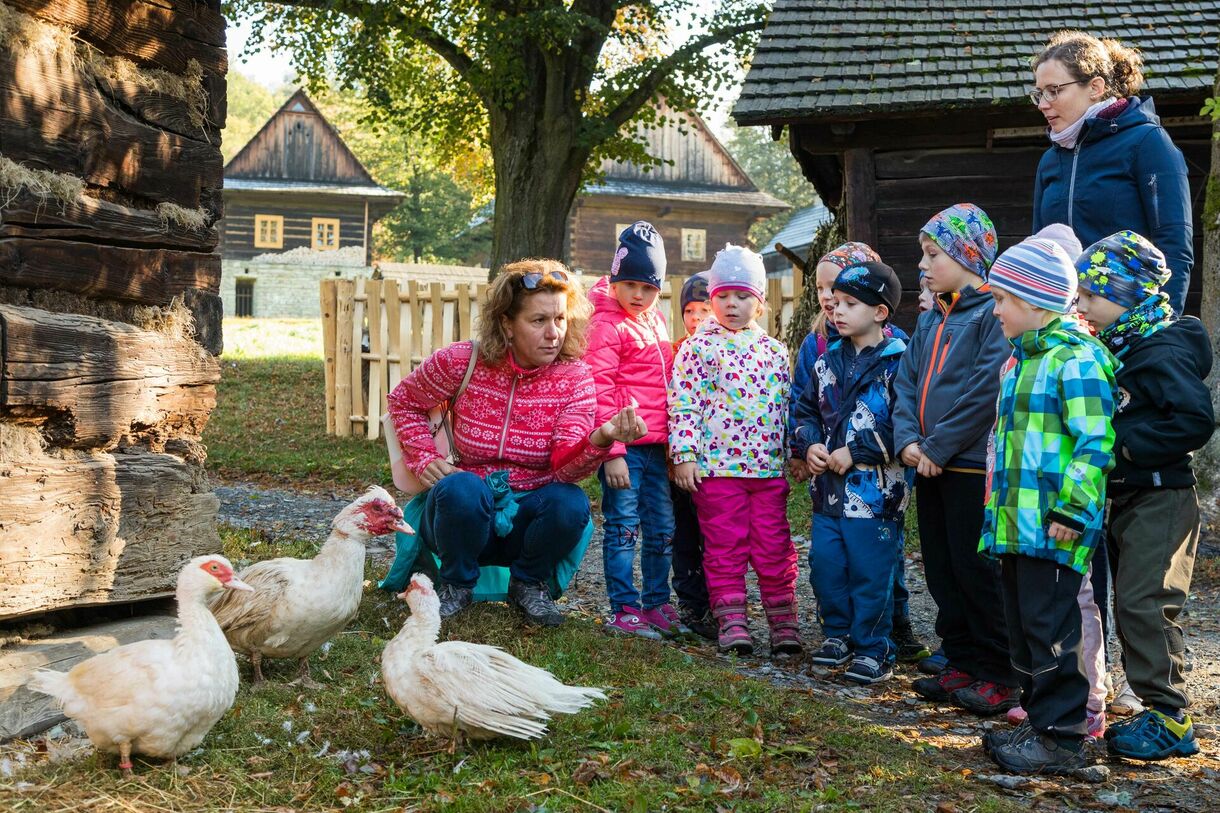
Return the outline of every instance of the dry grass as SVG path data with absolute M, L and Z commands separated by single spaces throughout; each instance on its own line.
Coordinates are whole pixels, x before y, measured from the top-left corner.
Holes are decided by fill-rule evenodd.
M 34 195 L 43 201 L 56 200 L 63 206 L 73 203 L 79 198 L 84 189 L 84 183 L 82 179 L 67 174 L 31 168 L 0 155 L 0 210 L 4 209 L 18 195 L 24 192 Z
M 190 209 L 168 202 L 163 202 L 157 205 L 156 211 L 165 229 L 172 223 L 193 231 L 206 228 L 208 219 L 208 211 L 202 208 Z

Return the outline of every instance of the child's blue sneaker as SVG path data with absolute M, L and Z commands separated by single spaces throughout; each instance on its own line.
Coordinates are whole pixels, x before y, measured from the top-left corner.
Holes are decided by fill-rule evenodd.
M 1107 747 L 1111 754 L 1133 759 L 1146 760 L 1157 760 L 1173 757 L 1183 757 L 1197 754 L 1200 749 L 1194 733 L 1191 717 L 1185 715 L 1181 723 L 1155 709 L 1149 709 L 1134 717 L 1116 724 L 1106 731 Z
M 920 672 L 930 675 L 938 675 L 948 666 L 948 661 L 942 649 L 938 648 L 929 656 L 920 660 L 917 667 Z
M 893 674 L 892 668 L 889 661 L 884 664 L 870 657 L 858 655 L 853 658 L 850 665 L 843 675 L 846 679 L 865 685 L 869 685 L 881 682 L 890 678 Z
M 825 640 L 818 649 L 813 652 L 810 658 L 811 662 L 824 666 L 836 667 L 844 664 L 852 659 L 852 653 L 848 644 L 840 638 L 830 637 Z

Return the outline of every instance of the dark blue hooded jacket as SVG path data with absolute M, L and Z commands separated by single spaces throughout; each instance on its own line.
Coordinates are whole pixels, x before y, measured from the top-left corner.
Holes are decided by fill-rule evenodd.
M 1070 225 L 1084 247 L 1125 228 L 1146 237 L 1164 253 L 1173 277 L 1164 287 L 1176 312 L 1183 313 L 1194 259 L 1191 202 L 1185 159 L 1160 123 L 1151 98 L 1130 97 L 1128 106 L 1115 118 L 1096 117 L 1086 121 L 1075 149 L 1053 146 L 1041 157 L 1035 181 L 1033 218 L 1035 231 L 1055 222 Z

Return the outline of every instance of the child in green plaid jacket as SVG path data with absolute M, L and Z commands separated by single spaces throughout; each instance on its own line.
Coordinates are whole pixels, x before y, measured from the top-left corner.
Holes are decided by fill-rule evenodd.
M 1022 691 L 1021 704 L 1029 716 L 1011 733 L 989 732 L 984 738 L 984 749 L 1004 770 L 1015 773 L 1067 773 L 1084 765 L 1083 745 L 1089 685 L 1084 669 L 1080 610 L 1076 599 L 1093 553 L 1102 536 L 1107 473 L 1113 465 L 1116 359 L 1069 314 L 1076 295 L 1077 275 L 1072 260 L 1059 244 L 1031 237 L 1000 255 L 990 273 L 996 315 L 1016 352 L 1001 382 L 998 413 L 989 463 L 988 494 L 979 553 L 999 558 L 1011 657 Z

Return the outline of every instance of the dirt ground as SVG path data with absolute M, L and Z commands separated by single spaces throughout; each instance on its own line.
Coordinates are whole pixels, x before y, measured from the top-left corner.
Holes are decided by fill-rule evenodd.
M 844 705 L 859 717 L 894 731 L 923 748 L 938 750 L 956 769 L 1002 788 L 1015 797 L 1024 798 L 1032 810 L 1220 811 L 1220 745 L 1215 724 L 1220 718 L 1220 531 L 1215 504 L 1205 507 L 1204 530 L 1194 588 L 1183 619 L 1193 667 L 1189 677 L 1193 701 L 1191 711 L 1203 749 L 1199 757 L 1145 765 L 1109 758 L 1101 745 L 1094 749 L 1095 765 L 1087 779 L 1031 779 L 1002 775 L 984 755 L 979 742 L 982 733 L 993 726 L 1006 726 L 1004 721 L 983 721 L 955 707 L 930 704 L 916 699 L 907 686 L 918 674 L 913 667 L 902 667 L 892 681 L 869 688 L 858 687 L 799 660 L 774 663 L 764 657 L 743 659 L 737 666 L 744 672 L 780 684 L 793 686 Z M 331 517 L 347 502 L 344 495 L 307 495 L 232 484 L 216 489 L 222 500 L 221 521 L 232 525 L 262 528 L 267 533 L 325 538 Z M 568 612 L 599 620 L 607 613 L 599 540 L 597 536 L 564 600 Z M 906 561 L 913 625 L 926 643 L 935 648 L 934 607 L 925 586 L 917 553 Z M 807 538 L 793 528 L 802 559 L 798 591 L 805 640 L 815 642 L 821 636 L 813 622 L 813 598 L 808 579 Z M 369 555 L 388 564 L 393 558 L 392 548 L 380 545 L 371 548 Z M 755 641 L 766 641 L 765 621 L 753 619 Z M 691 647 L 706 657 L 717 657 L 711 644 Z

